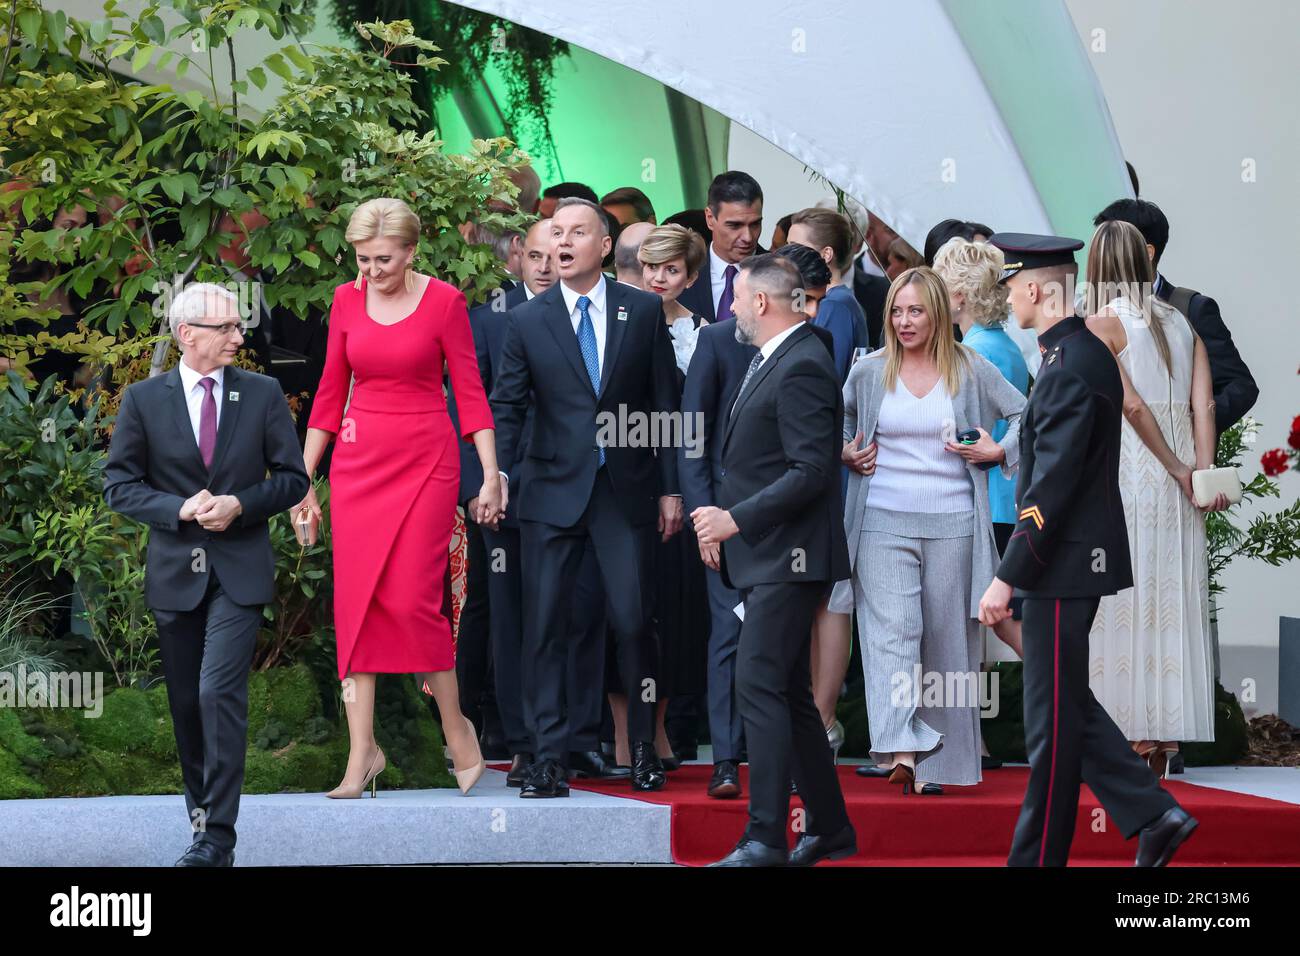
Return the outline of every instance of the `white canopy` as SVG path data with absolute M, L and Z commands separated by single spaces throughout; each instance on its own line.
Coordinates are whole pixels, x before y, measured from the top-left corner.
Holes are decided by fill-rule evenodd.
M 1087 239 L 1095 212 L 1117 197 L 1132 195 L 1121 152 L 1100 87 L 1062 0 L 999 0 L 995 3 L 960 0 L 819 0 L 815 5 L 766 0 L 725 3 L 694 0 L 562 0 L 455 0 L 462 5 L 553 35 L 652 77 L 729 117 L 799 160 L 872 210 L 919 250 L 930 226 L 947 217 L 987 222 L 1000 231 L 1053 232 Z

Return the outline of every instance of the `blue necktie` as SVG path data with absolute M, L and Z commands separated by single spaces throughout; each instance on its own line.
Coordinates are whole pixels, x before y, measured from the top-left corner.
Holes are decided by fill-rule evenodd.
M 598 352 L 593 323 L 589 313 L 590 299 L 585 295 L 579 297 L 577 301 L 580 312 L 580 320 L 577 331 L 578 342 L 585 366 L 594 391 L 599 397 L 600 387 L 600 374 Z M 599 447 L 599 464 L 603 466 L 606 460 L 605 448 Z

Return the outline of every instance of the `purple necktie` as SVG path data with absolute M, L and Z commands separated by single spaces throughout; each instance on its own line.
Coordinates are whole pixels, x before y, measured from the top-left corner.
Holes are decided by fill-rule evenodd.
M 723 291 L 718 303 L 716 314 L 716 321 L 724 321 L 731 316 L 734 297 L 733 286 L 733 280 L 738 270 L 734 264 L 729 264 L 726 268 L 724 274 L 725 278 Z
M 211 468 L 215 448 L 217 432 L 216 405 L 213 393 L 216 381 L 209 377 L 203 377 L 199 384 L 206 390 L 201 405 L 199 432 L 199 448 L 205 467 Z

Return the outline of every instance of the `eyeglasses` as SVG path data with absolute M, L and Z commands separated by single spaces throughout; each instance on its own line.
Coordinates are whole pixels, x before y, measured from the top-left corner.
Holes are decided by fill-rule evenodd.
M 237 331 L 242 335 L 247 331 L 248 327 L 247 323 L 241 322 L 231 322 L 216 324 L 193 322 L 187 322 L 184 324 L 194 327 L 198 327 L 218 330 L 219 334 L 228 338 Z

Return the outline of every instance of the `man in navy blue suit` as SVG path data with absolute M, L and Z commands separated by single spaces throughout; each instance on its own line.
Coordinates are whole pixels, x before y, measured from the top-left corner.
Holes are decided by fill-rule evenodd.
M 665 540 L 681 528 L 682 504 L 678 493 L 676 454 L 662 453 L 632 433 L 608 441 L 601 420 L 656 420 L 679 413 L 675 361 L 659 298 L 603 277 L 600 263 L 613 246 L 602 210 L 587 200 L 567 197 L 558 204 L 551 225 L 551 248 L 560 280 L 542 295 L 511 310 L 491 396 L 502 472 L 509 478 L 526 459 L 527 475 L 517 496 L 524 578 L 524 668 L 527 717 L 535 738 L 536 758 L 521 788 L 521 797 L 565 797 L 570 722 L 564 679 L 570 638 L 565 624 L 587 542 L 591 543 L 606 595 L 608 619 L 617 639 L 624 686 L 641 691 L 629 694 L 628 723 L 634 790 L 655 790 L 665 785 L 664 771 L 654 749 L 652 632 L 654 534 Z M 525 452 L 521 440 L 529 411 L 533 429 Z

